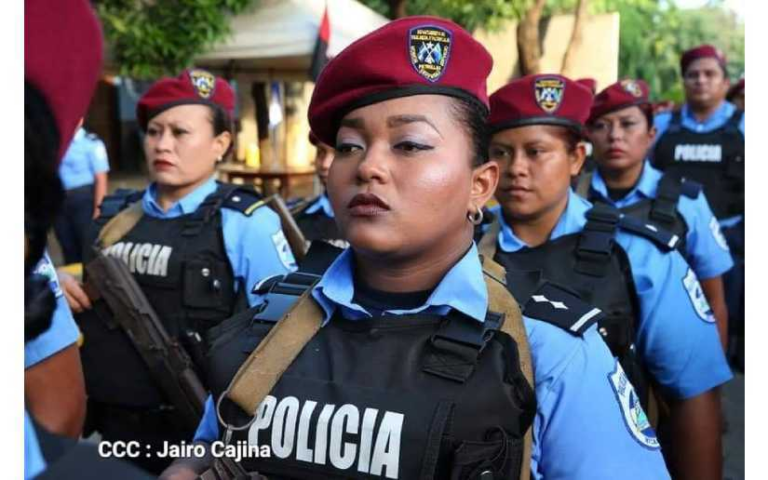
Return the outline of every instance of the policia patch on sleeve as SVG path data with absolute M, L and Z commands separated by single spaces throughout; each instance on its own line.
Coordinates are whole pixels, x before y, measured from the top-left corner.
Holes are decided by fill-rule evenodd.
M 532 295 L 525 305 L 523 315 L 555 325 L 574 335 L 582 336 L 588 328 L 605 317 L 601 310 L 586 303 L 576 294 L 560 286 L 547 281 Z
M 660 443 L 643 409 L 639 398 L 623 369 L 617 360 L 615 370 L 608 375 L 608 379 L 615 394 L 620 407 L 625 424 L 631 435 L 638 443 L 644 447 L 652 450 L 656 450 L 660 449 Z

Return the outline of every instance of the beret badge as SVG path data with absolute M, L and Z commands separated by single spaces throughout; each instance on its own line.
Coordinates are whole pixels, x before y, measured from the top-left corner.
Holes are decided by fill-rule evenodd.
M 446 29 L 435 26 L 419 26 L 409 30 L 409 53 L 410 61 L 416 72 L 430 82 L 437 82 L 446 70 L 452 46 L 452 33 Z
M 544 77 L 536 80 L 534 84 L 535 96 L 536 101 L 541 109 L 550 114 L 554 113 L 559 107 L 563 99 L 565 83 L 562 79 L 553 77 Z
M 216 79 L 210 72 L 200 69 L 191 69 L 189 73 L 190 80 L 198 96 L 205 99 L 209 99 L 213 93 Z

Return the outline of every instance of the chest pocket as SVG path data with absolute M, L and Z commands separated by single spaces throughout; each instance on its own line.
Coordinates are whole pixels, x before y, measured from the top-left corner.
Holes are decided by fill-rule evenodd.
M 224 313 L 230 313 L 232 292 L 234 291 L 234 281 L 229 263 L 210 257 L 201 256 L 187 260 L 183 268 L 183 302 L 185 306 L 190 308 L 190 316 L 194 317 L 197 309 L 206 310 L 210 309 Z

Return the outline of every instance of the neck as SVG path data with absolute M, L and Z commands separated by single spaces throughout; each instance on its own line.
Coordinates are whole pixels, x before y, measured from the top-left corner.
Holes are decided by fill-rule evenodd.
M 192 192 L 204 183 L 208 181 L 209 177 L 205 177 L 203 180 L 187 185 L 179 186 L 175 186 L 160 184 L 156 184 L 156 203 L 160 206 L 162 210 L 166 212 L 181 199 Z
M 720 101 L 713 104 L 697 104 L 689 103 L 688 105 L 690 110 L 694 117 L 698 122 L 702 122 L 709 118 L 719 108 L 723 101 Z
M 558 203 L 547 211 L 535 217 L 519 220 L 513 219 L 504 212 L 505 219 L 512 229 L 515 235 L 527 245 L 534 247 L 544 244 L 548 241 L 555 226 L 567 207 L 568 197 L 567 194 L 563 200 Z
M 438 284 L 449 270 L 466 254 L 471 242 L 471 235 L 462 241 L 443 249 L 437 254 L 438 249 L 434 248 L 429 250 L 429 254 L 419 254 L 411 257 L 395 259 L 390 256 L 377 256 L 369 255 L 364 252 L 355 251 L 356 272 L 370 288 L 387 292 L 413 292 L 431 290 Z
M 643 171 L 644 162 L 641 161 L 627 169 L 600 169 L 599 171 L 609 189 L 628 189 L 634 187 L 637 183 Z

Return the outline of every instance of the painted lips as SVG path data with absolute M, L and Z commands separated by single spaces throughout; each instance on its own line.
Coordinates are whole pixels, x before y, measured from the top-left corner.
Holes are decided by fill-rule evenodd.
M 374 194 L 368 193 L 362 193 L 354 196 L 349 203 L 347 208 L 348 208 L 352 216 L 367 217 L 375 216 L 390 210 L 389 205 L 383 200 Z

